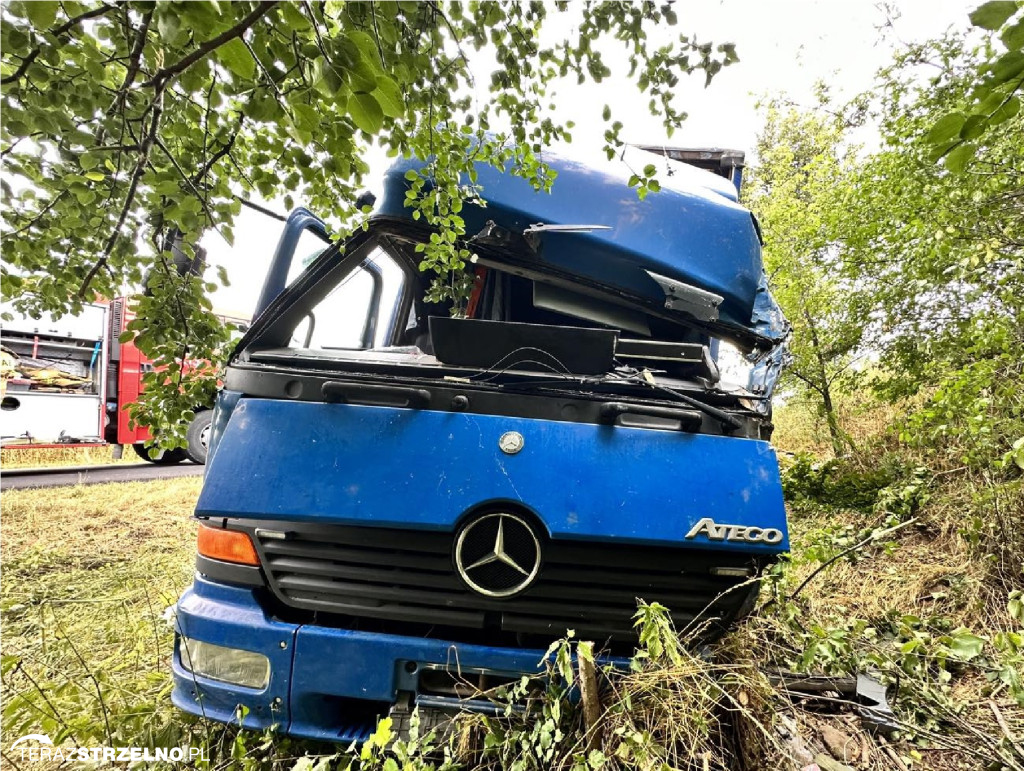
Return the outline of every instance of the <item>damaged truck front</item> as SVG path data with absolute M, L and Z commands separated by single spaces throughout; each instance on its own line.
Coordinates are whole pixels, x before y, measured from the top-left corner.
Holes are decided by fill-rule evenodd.
M 612 655 L 628 655 L 636 640 L 632 620 L 639 599 L 668 606 L 677 625 L 709 640 L 752 607 L 761 570 L 789 547 L 778 467 L 769 439 L 771 391 L 782 362 L 786 324 L 765 286 L 758 223 L 736 200 L 741 156 L 715 151 L 692 154 L 705 169 L 674 162 L 662 190 L 639 200 L 622 175 L 562 160 L 549 161 L 558 176 L 550 196 L 490 167 L 478 169 L 486 207 L 465 207 L 473 290 L 461 315 L 426 299 L 430 279 L 419 272 L 416 246 L 432 235 L 404 206 L 412 161 L 400 162 L 387 174 L 385 194 L 367 228 L 341 243 L 327 244 L 322 223 L 303 209 L 291 216 L 268 274 L 257 318 L 230 361 L 216 410 L 205 482 L 196 510 L 199 532 L 195 582 L 178 602 L 173 701 L 189 713 L 308 738 L 347 741 L 365 739 L 378 717 L 417 709 L 435 716 L 462 709 L 492 710 L 473 690 L 537 672 L 546 646 L 571 628 Z M 729 385 L 718 368 L 723 342 L 746 355 L 750 382 Z M 286 281 L 309 234 L 323 238 L 319 254 L 293 282 Z

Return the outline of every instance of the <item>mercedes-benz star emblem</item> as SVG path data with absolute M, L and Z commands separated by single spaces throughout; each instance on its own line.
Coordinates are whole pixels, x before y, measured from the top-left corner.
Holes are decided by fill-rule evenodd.
M 508 597 L 523 591 L 534 582 L 541 564 L 541 545 L 533 529 L 525 519 L 513 514 L 499 512 L 485 515 L 472 521 L 461 530 L 455 543 L 455 562 L 460 577 L 472 590 L 489 597 Z
M 499 447 L 502 452 L 511 455 L 516 454 L 522 450 L 525 442 L 524 437 L 518 432 L 514 431 L 510 431 L 503 434 L 499 440 Z

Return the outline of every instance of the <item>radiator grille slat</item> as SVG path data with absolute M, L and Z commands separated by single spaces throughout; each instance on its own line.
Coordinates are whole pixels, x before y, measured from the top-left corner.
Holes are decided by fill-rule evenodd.
M 295 608 L 347 616 L 474 629 L 496 628 L 507 632 L 559 636 L 568 628 L 597 640 L 635 640 L 632 620 L 638 599 L 666 604 L 680 628 L 699 615 L 732 617 L 749 597 L 752 586 L 737 587 L 742 579 L 712 576 L 707 568 L 717 565 L 747 566 L 750 561 L 741 556 L 670 547 L 627 546 L 600 542 L 558 542 L 545 544 L 544 562 L 535 583 L 518 596 L 502 599 L 489 598 L 472 591 L 459 578 L 452 559 L 453 536 L 448 533 L 404 531 L 368 527 L 288 526 L 286 538 L 267 537 L 259 528 L 252 528 L 271 588 L 282 603 Z M 702 613 L 713 602 L 712 609 Z

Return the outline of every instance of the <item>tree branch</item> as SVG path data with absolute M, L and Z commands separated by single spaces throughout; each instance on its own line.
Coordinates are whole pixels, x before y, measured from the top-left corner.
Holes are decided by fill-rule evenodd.
M 173 156 L 170 151 L 161 139 L 158 137 L 154 140 L 161 151 L 162 150 L 182 179 L 191 188 L 193 193 L 199 201 L 202 206 L 211 226 L 216 227 L 214 214 L 209 207 L 208 202 L 196 185 Z
M 375 7 L 375 3 L 371 0 L 369 4 L 370 8 L 375 40 L 382 67 L 386 72 L 386 64 L 380 36 Z
M 141 26 L 137 32 L 126 70 L 126 74 L 115 101 L 108 112 L 110 115 L 119 105 L 122 110 L 127 99 L 128 90 L 133 84 L 138 74 L 142 56 L 148 36 L 148 32 L 152 18 L 154 12 L 150 11 L 143 18 Z
M 159 70 L 153 77 L 141 84 L 144 87 L 159 87 L 168 80 L 176 76 L 221 46 L 241 36 L 277 4 L 279 0 L 262 0 L 254 10 L 233 27 L 203 44 L 192 52 L 173 64 Z
M 791 367 L 789 371 L 800 380 L 804 382 L 809 387 L 821 395 L 823 395 L 822 387 L 806 376 L 800 373 L 795 367 Z
M 83 21 L 103 15 L 116 8 L 114 6 L 104 4 L 96 8 L 90 10 L 70 19 L 63 24 L 46 33 L 58 38 Z M 16 82 L 22 78 L 28 69 L 42 51 L 42 45 L 34 47 L 24 58 L 15 72 L 8 76 L 0 78 L 0 85 L 6 85 Z
M 160 85 L 154 99 L 149 129 L 140 146 L 140 154 L 131 178 L 124 202 L 117 222 L 105 245 L 103 253 L 84 278 L 78 293 L 79 298 L 83 298 L 91 282 L 95 276 L 107 263 L 133 204 L 140 180 L 148 162 L 149 154 L 156 137 L 159 127 L 159 121 L 162 113 L 163 85 Z
M 190 180 L 191 184 L 198 185 L 217 162 L 231 151 L 236 140 L 243 126 L 245 114 L 240 112 L 237 128 L 226 143 L 216 150 L 200 170 Z
M 16 236 L 30 229 L 34 226 L 67 194 L 68 190 L 64 189 L 52 198 L 48 204 L 34 217 L 24 225 L 13 231 L 5 235 L 8 238 Z
M 246 199 L 236 194 L 233 194 L 233 198 L 243 205 L 253 210 L 272 218 L 283 222 L 287 221 L 287 217 Z

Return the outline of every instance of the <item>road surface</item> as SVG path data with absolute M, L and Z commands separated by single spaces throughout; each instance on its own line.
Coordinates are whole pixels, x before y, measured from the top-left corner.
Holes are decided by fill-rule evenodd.
M 0 490 L 52 487 L 82 484 L 95 484 L 115 482 L 144 481 L 190 476 L 200 476 L 203 472 L 204 466 L 186 462 L 176 465 L 164 466 L 144 462 L 136 464 L 120 464 L 91 467 L 74 467 L 46 469 L 20 469 L 0 470 Z

